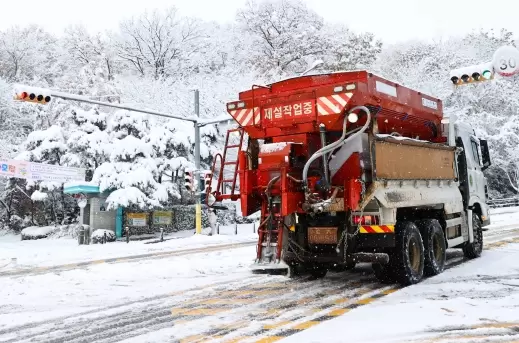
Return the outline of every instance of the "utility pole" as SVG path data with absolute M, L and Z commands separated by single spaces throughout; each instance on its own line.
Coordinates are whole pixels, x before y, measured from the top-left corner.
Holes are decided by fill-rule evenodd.
M 202 183 L 200 177 L 201 173 L 200 172 L 200 127 L 196 121 L 194 125 L 195 135 L 195 179 L 198 183 L 198 189 L 195 193 L 196 201 L 196 219 L 195 217 L 196 234 L 201 234 L 202 219 L 201 208 L 201 199 Z M 194 106 L 195 114 L 198 120 L 200 114 L 199 97 L 199 90 L 195 88 L 194 93 Z

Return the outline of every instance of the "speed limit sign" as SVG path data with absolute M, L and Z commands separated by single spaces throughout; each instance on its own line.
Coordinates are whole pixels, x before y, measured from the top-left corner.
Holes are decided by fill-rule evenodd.
M 493 59 L 493 63 L 494 71 L 498 74 L 505 77 L 513 76 L 519 72 L 519 50 L 512 46 L 503 46 L 497 50 L 494 54 Z

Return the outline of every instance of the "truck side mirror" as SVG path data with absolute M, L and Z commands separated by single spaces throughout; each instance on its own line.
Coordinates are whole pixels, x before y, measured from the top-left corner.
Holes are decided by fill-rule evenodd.
M 483 165 L 481 169 L 483 171 L 487 169 L 487 168 L 491 166 L 491 162 L 489 150 L 487 140 L 480 140 L 480 144 L 482 155 L 482 159 Z

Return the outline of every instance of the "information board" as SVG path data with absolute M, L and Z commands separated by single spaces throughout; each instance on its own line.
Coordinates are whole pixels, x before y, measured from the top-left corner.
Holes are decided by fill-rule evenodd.
M 76 168 L 32 162 L 13 160 L 0 160 L 0 176 L 12 178 L 18 178 L 36 181 L 51 181 L 60 182 L 81 181 L 85 181 L 86 171 L 84 168 Z

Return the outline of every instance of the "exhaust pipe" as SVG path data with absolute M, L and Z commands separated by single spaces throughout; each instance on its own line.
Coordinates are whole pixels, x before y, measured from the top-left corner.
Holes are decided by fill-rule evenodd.
M 327 154 L 326 152 L 322 154 L 322 159 L 323 167 L 324 177 L 326 181 L 327 187 L 330 185 L 329 170 L 329 168 L 327 158 Z M 325 125 L 321 123 L 320 126 L 320 132 L 321 146 L 323 149 L 326 145 L 326 130 Z

